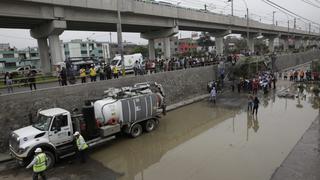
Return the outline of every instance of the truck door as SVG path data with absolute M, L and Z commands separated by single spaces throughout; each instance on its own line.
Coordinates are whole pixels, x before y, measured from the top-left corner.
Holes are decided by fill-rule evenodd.
M 49 133 L 49 138 L 50 142 L 54 144 L 56 146 L 63 145 L 65 144 L 73 141 L 73 136 L 71 133 L 71 128 L 68 119 L 68 114 L 64 114 L 56 116 L 55 116 L 52 122 Z

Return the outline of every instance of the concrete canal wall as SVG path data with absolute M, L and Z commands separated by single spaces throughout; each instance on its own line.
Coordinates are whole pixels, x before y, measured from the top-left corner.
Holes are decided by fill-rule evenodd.
M 29 121 L 28 115 L 31 111 L 34 115 L 41 107 L 42 109 L 54 107 L 60 107 L 71 111 L 74 108 L 81 108 L 85 100 L 90 99 L 98 98 L 103 96 L 103 91 L 111 87 L 131 86 L 135 83 L 150 81 L 149 82 L 155 81 L 163 85 L 167 98 L 167 104 L 172 104 L 201 95 L 206 94 L 206 86 L 207 82 L 214 79 L 215 73 L 214 66 L 208 66 L 206 67 L 195 68 L 184 70 L 174 71 L 143 76 L 121 78 L 117 80 L 110 80 L 93 83 L 89 83 L 70 86 L 39 90 L 32 92 L 20 93 L 9 95 L 0 96 L 0 125 L 1 129 L 0 134 L 0 151 L 4 151 L 8 146 L 8 136 L 11 130 L 13 130 L 28 125 Z
M 278 55 L 277 59 L 275 63 L 278 70 L 280 70 L 295 66 L 301 64 L 303 64 L 309 62 L 313 60 L 320 59 L 320 50 L 313 50 L 311 51 L 305 52 L 286 55 Z
M 102 97 L 104 90 L 111 87 L 129 86 L 135 83 L 150 81 L 150 82 L 155 81 L 162 84 L 166 92 L 168 105 L 174 104 L 207 93 L 206 89 L 206 85 L 208 81 L 215 79 L 216 67 L 212 66 L 208 66 L 206 67 L 202 67 L 183 70 L 160 73 L 143 76 L 121 78 L 117 80 L 111 80 L 93 83 L 81 84 L 70 86 L 38 90 L 33 92 L 29 92 L 6 95 L 0 96 L 0 125 L 1 129 L 0 134 L 0 152 L 6 151 L 8 147 L 8 138 L 10 131 L 28 125 L 29 121 L 28 115 L 31 111 L 35 116 L 36 111 L 41 108 L 60 107 L 71 111 L 74 108 L 81 108 L 85 100 Z M 310 52 L 279 56 L 276 62 L 277 68 L 282 69 L 304 63 L 320 57 L 320 51 L 312 51 Z

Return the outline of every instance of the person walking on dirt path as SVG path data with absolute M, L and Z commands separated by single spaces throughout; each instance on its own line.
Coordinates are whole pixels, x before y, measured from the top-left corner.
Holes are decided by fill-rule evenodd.
M 6 85 L 8 93 L 13 93 L 13 88 L 12 83 L 13 85 L 12 75 L 8 72 L 6 72 L 4 78 L 4 84 Z
M 35 156 L 32 161 L 26 168 L 27 169 L 33 167 L 33 180 L 38 180 L 38 176 L 41 176 L 42 179 L 45 180 L 47 179 L 45 173 L 45 172 L 47 169 L 47 162 L 48 160 L 46 154 L 44 153 L 43 152 L 41 148 L 37 148 L 35 151 Z
M 257 96 L 255 96 L 253 102 L 253 109 L 252 114 L 256 114 L 257 116 L 260 101 L 259 100 Z
M 31 92 L 34 88 L 34 90 L 37 90 L 36 86 L 36 82 L 35 73 L 34 71 L 29 71 L 28 76 L 28 81 L 30 88 Z
M 67 74 L 66 69 L 64 66 L 60 72 L 61 84 L 63 86 L 67 86 Z

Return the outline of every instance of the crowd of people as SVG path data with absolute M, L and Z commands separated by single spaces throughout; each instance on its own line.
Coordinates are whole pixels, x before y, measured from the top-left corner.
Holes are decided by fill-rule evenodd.
M 272 85 L 275 90 L 276 86 L 277 76 L 267 71 L 263 72 L 261 72 L 255 75 L 253 78 L 249 79 L 240 78 L 234 81 L 232 85 L 232 91 L 234 91 L 235 87 L 234 89 L 235 83 L 237 86 L 237 90 L 239 94 L 241 91 L 246 92 L 251 94 L 256 95 L 259 89 L 263 90 L 264 94 L 268 93 L 270 88 L 272 88 Z
M 150 60 L 146 60 L 144 64 L 142 64 L 137 61 L 135 62 L 134 67 L 134 74 L 137 75 L 141 75 L 149 73 L 154 73 L 184 69 L 195 67 L 210 65 L 217 64 L 220 62 L 230 62 L 234 64 L 238 61 L 240 57 L 237 55 L 232 55 L 226 56 L 217 55 L 213 56 L 193 57 L 172 58 L 170 59 Z
M 282 75 L 284 80 L 290 79 L 288 80 L 292 81 L 302 81 L 306 80 L 309 81 L 313 80 L 318 81 L 319 79 L 319 73 L 317 72 L 312 72 L 309 70 L 304 71 L 304 69 L 293 69 L 289 71 L 284 71 L 284 72 L 279 74 L 279 77 L 282 78 Z
M 251 78 L 250 79 L 241 77 L 233 81 L 231 85 L 231 91 L 235 93 L 235 86 L 237 86 L 237 92 L 239 93 L 243 92 L 248 94 L 248 102 L 247 111 L 250 113 L 257 115 L 260 102 L 258 96 L 258 90 L 262 90 L 264 94 L 267 94 L 272 88 L 275 89 L 276 87 L 277 75 L 267 71 L 263 71 L 258 73 Z M 222 83 L 221 83 L 224 77 L 220 73 L 220 77 L 218 81 L 215 81 L 209 82 L 207 87 L 210 94 L 209 101 L 213 102 L 215 105 L 217 97 L 217 93 L 223 88 Z
M 171 71 L 190 68 L 215 64 L 220 61 L 225 61 L 229 60 L 234 63 L 236 58 L 232 56 L 228 57 L 222 56 L 206 56 L 208 57 L 195 58 L 191 57 L 177 58 L 166 59 L 154 60 L 146 60 L 145 62 L 141 63 L 138 61 L 135 62 L 133 66 L 133 72 L 135 76 L 162 72 Z M 118 67 L 119 66 L 102 65 L 98 67 L 92 64 L 91 66 L 81 66 L 78 73 L 74 73 L 68 72 L 67 68 L 63 67 L 56 70 L 59 83 L 60 86 L 66 86 L 71 79 L 75 79 L 74 74 L 79 74 L 80 80 L 81 78 L 81 83 L 87 83 L 89 78 L 91 82 L 96 82 L 99 76 L 99 80 L 104 80 L 115 79 L 119 78 L 120 75 L 125 76 L 127 71 Z
M 223 56 L 219 55 L 207 55 L 209 56 L 195 57 L 186 57 L 166 59 L 154 60 L 147 60 L 142 63 L 138 61 L 134 62 L 133 72 L 135 76 L 155 73 L 169 71 L 191 68 L 195 67 L 211 65 L 216 64 L 221 61 L 229 62 L 234 63 L 240 58 L 236 55 Z M 77 75 L 81 79 L 81 83 L 85 83 L 89 81 L 93 82 L 97 81 L 97 77 L 100 80 L 118 79 L 120 75 L 125 76 L 127 71 L 116 66 L 111 67 L 110 65 L 102 65 L 96 66 L 92 64 L 91 66 L 86 66 L 88 65 L 81 66 L 79 70 L 74 71 L 73 69 L 71 72 L 72 66 L 71 68 L 61 67 L 62 68 L 57 67 L 56 72 L 58 82 L 60 86 L 66 86 L 69 84 L 76 84 Z M 37 89 L 36 75 L 33 71 L 29 71 L 31 72 L 24 73 L 22 78 L 17 78 L 9 72 L 5 73 L 4 80 L 3 79 L 4 84 L 7 88 L 8 93 L 12 93 L 15 86 L 29 86 L 31 91 Z
M 7 72 L 5 73 L 3 81 L 5 86 L 6 86 L 8 94 L 9 93 L 13 93 L 14 81 L 18 81 L 23 83 L 23 85 L 25 85 L 29 86 L 31 91 L 33 90 L 37 90 L 36 81 L 36 73 L 33 71 L 31 70 L 21 75 L 24 77 L 14 79 L 14 77 L 13 73 Z

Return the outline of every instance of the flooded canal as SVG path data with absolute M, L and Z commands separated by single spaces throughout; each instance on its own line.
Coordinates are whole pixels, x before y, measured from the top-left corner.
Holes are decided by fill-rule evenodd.
M 223 180 L 268 180 L 286 157 L 318 114 L 318 108 L 312 96 L 304 91 L 300 98 L 290 99 L 277 98 L 274 92 L 267 96 L 261 95 L 258 115 L 254 116 L 246 112 L 246 94 L 230 93 L 218 99 L 217 105 L 210 104 L 205 100 L 170 112 L 161 119 L 160 125 L 157 130 L 134 139 L 123 137 L 113 140 L 107 144 L 93 150 L 90 154 L 91 160 L 86 164 L 81 164 L 67 160 L 60 163 L 53 169 L 48 171 L 48 179 L 68 180 L 88 179 L 147 180 L 208 180 L 212 179 Z M 0 173 L 0 179 L 25 180 L 31 179 L 31 170 L 26 170 L 22 168 L 18 168 Z
M 161 120 L 161 125 L 155 132 L 144 135 L 136 139 L 125 139 L 117 140 L 109 146 L 94 152 L 91 157 L 116 172 L 123 174 L 118 180 L 155 180 L 159 179 L 186 180 L 204 180 L 208 179 L 231 180 L 268 180 L 272 174 L 285 158 L 318 114 L 318 110 L 313 109 L 310 103 L 310 95 L 297 99 L 281 99 L 272 94 L 271 96 L 260 99 L 261 104 L 257 118 L 244 110 L 221 106 L 211 106 L 205 101 L 190 105 L 171 112 Z

